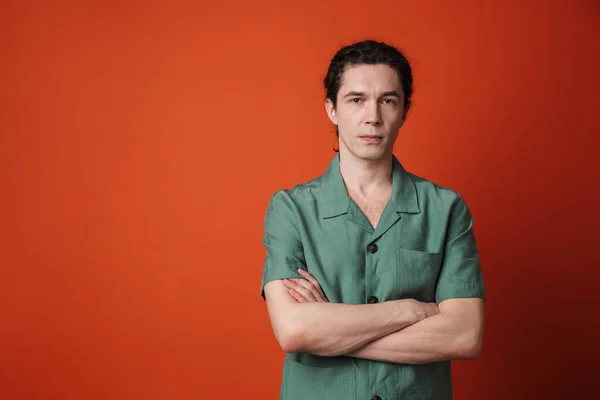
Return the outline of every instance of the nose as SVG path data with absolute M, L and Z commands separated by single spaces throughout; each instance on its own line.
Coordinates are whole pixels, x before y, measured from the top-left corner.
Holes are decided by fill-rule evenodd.
M 367 125 L 378 126 L 382 124 L 380 109 L 378 102 L 369 102 L 365 108 L 365 122 Z

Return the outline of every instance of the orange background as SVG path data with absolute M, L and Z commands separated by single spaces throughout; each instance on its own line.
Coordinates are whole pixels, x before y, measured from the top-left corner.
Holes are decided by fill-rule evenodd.
M 388 1 L 283 2 L 273 1 L 244 2 L 70 2 L 3 1 L 1 8 L 2 87 L 0 138 L 0 399 L 132 399 L 277 398 L 283 354 L 275 342 L 259 290 L 264 252 L 261 242 L 263 217 L 269 197 L 280 188 L 311 179 L 324 171 L 333 154 L 334 130 L 324 113 L 322 80 L 332 55 L 342 45 L 370 37 L 393 43 L 405 50 L 415 69 L 415 105 L 397 143 L 396 153 L 407 169 L 462 193 L 473 212 L 488 294 L 484 351 L 479 360 L 454 362 L 454 386 L 456 399 L 563 399 L 597 389 L 600 328 L 598 309 L 600 258 L 597 244 L 600 205 L 598 155 L 600 72 L 600 4 L 596 1 L 460 1 L 456 2 Z

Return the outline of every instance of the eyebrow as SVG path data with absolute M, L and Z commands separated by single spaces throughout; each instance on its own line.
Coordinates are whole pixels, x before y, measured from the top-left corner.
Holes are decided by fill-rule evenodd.
M 383 93 L 380 97 L 390 97 L 390 96 L 394 97 L 401 98 L 400 94 L 394 90 L 390 91 L 387 91 Z M 344 98 L 356 96 L 364 97 L 365 93 L 363 92 L 355 91 L 351 91 L 344 95 Z

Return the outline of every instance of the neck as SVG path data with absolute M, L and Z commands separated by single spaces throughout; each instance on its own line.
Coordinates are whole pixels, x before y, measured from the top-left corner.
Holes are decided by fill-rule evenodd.
M 392 182 L 392 153 L 377 160 L 366 160 L 358 158 L 347 152 L 340 152 L 340 170 L 346 187 L 349 192 L 356 192 L 367 195 L 377 193 L 383 190 L 390 190 Z

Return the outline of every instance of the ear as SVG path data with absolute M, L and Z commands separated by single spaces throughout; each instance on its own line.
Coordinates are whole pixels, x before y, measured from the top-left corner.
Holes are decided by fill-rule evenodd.
M 334 125 L 337 125 L 337 116 L 335 107 L 332 102 L 328 97 L 325 101 L 325 106 L 327 114 L 329 118 Z

